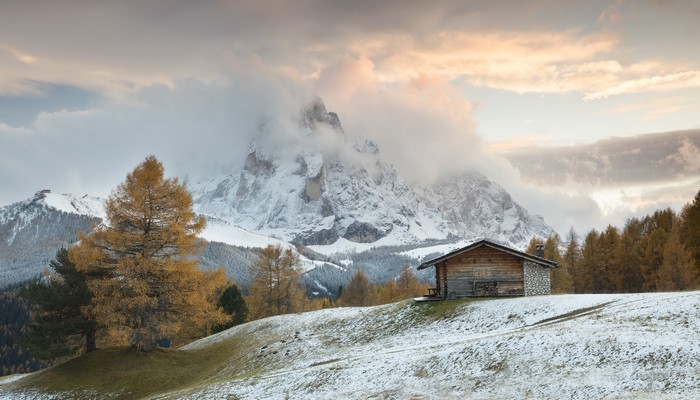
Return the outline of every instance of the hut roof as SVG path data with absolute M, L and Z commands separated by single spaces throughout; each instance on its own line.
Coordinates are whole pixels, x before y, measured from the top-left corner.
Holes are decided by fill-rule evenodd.
M 538 264 L 544 267 L 555 268 L 561 267 L 560 265 L 550 260 L 510 248 L 501 244 L 496 243 L 487 239 L 481 239 L 471 244 L 459 249 L 453 251 L 442 256 L 422 263 L 418 268 L 419 270 L 434 266 L 443 261 L 458 255 L 469 251 L 479 247 L 486 246 L 524 259 Z

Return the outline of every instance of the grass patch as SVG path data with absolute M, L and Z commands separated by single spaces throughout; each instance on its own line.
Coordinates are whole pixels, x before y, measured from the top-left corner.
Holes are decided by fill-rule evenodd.
M 7 389 L 18 391 L 27 390 L 37 390 L 48 393 L 59 394 L 61 398 L 81 399 L 85 398 L 136 399 L 183 390 L 187 391 L 206 384 L 237 376 L 253 376 L 259 366 L 250 354 L 251 339 L 245 336 L 237 335 L 218 343 L 201 349 L 188 351 L 165 349 L 158 349 L 149 353 L 145 353 L 126 348 L 112 348 L 104 349 L 72 359 L 64 363 L 36 373 L 16 382 L 6 385 Z
M 473 299 L 457 299 L 453 300 L 448 300 L 428 302 L 415 302 L 411 304 L 411 308 L 415 311 L 417 316 L 432 320 L 436 320 L 452 318 L 456 314 L 456 310 L 461 307 L 477 300 Z

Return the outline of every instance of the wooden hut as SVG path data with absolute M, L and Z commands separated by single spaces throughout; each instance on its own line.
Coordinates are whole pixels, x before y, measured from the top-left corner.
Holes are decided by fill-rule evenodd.
M 543 257 L 543 245 L 538 245 L 538 255 L 533 255 L 484 239 L 429 261 L 422 263 L 418 268 L 419 270 L 431 267 L 435 267 L 435 287 L 430 289 L 427 298 L 445 299 L 471 297 L 529 296 L 551 294 L 550 275 L 551 268 L 559 268 L 558 264 Z

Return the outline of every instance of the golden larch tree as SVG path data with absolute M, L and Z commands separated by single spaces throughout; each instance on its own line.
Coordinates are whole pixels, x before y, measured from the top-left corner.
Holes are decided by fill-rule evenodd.
M 245 300 L 249 310 L 248 317 L 250 321 L 271 316 L 291 313 L 305 310 L 306 299 L 304 291 L 299 282 L 300 277 L 299 266 L 300 260 L 298 255 L 290 248 L 270 245 L 263 249 L 254 265 L 255 271 L 255 278 L 249 289 L 249 294 Z
M 663 250 L 663 260 L 657 274 L 657 290 L 662 291 L 688 290 L 697 288 L 698 284 L 698 278 L 692 254 L 683 244 L 683 239 L 681 236 L 681 222 L 679 218 L 676 224 L 672 227 Z
M 204 272 L 197 269 L 199 263 L 196 257 L 201 249 L 197 236 L 205 226 L 205 220 L 193 212 L 191 195 L 177 179 L 164 179 L 164 167 L 155 157 L 149 156 L 112 192 L 105 204 L 107 222 L 88 235 L 80 237 L 80 242 L 70 256 L 78 269 L 86 274 L 88 286 L 94 295 L 92 305 L 84 310 L 108 331 L 112 344 L 127 344 L 145 352 L 155 348 L 159 340 L 177 338 L 184 325 L 205 327 L 225 321 L 227 316 L 211 303 L 215 293 L 225 282 L 222 272 Z
M 340 297 L 339 301 L 342 306 L 369 306 L 377 304 L 377 290 L 375 286 L 371 284 L 366 274 L 361 270 L 357 270 L 351 279 L 348 285 L 344 288 Z
M 425 293 L 426 293 L 429 285 L 420 282 L 409 265 L 404 265 L 400 274 L 397 280 L 397 285 L 399 289 L 399 300 L 401 300 L 420 296 Z

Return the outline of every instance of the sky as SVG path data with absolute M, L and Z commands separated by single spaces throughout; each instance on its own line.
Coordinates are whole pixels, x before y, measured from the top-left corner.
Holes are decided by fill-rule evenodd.
M 700 190 L 700 3 L 692 0 L 604 1 L 387 1 L 273 0 L 245 1 L 12 1 L 0 1 L 0 206 L 23 200 L 39 190 L 107 196 L 147 154 L 160 158 L 169 174 L 184 177 L 202 176 L 242 163 L 252 136 L 263 121 L 292 119 L 317 95 L 338 115 L 349 138 L 376 142 L 385 161 L 392 163 L 407 181 L 428 182 L 474 168 L 505 187 L 521 205 L 541 216 L 563 236 L 573 226 L 580 234 L 666 207 L 678 210 Z

